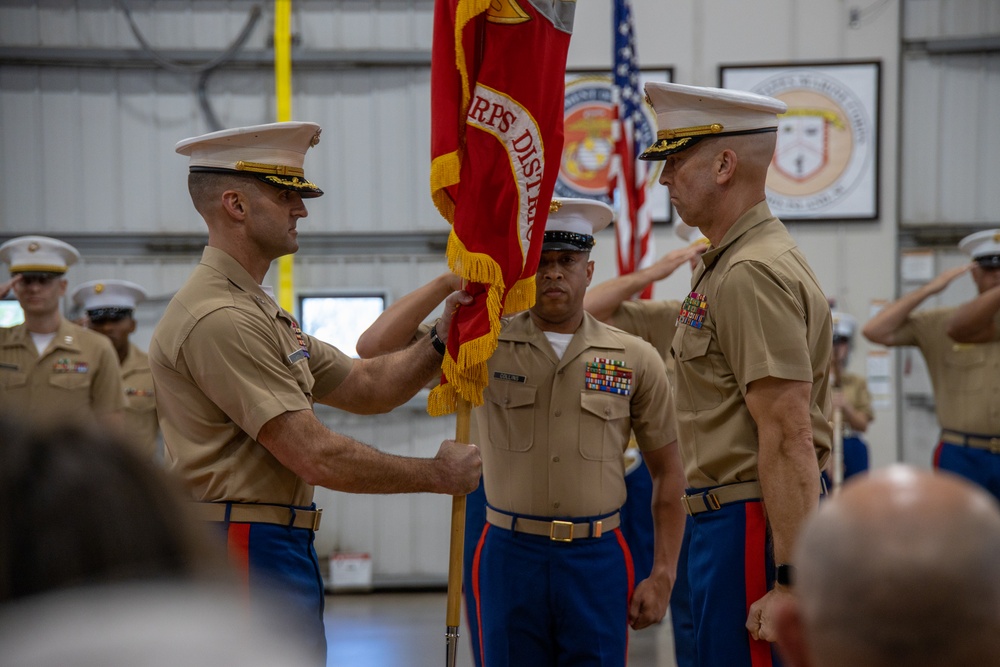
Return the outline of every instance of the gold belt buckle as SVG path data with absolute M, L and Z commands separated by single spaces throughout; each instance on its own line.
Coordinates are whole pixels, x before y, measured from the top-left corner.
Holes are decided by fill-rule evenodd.
M 320 525 L 322 514 L 322 509 L 317 509 L 315 512 L 313 517 L 312 528 L 313 531 L 318 531 Z
M 550 524 L 550 540 L 564 542 L 571 542 L 573 538 L 574 523 L 566 521 L 554 520 Z M 564 537 L 556 535 L 557 526 L 563 529 L 568 528 L 568 536 Z
M 1000 452 L 1000 437 L 991 437 L 988 441 L 988 448 L 990 452 L 995 454 Z

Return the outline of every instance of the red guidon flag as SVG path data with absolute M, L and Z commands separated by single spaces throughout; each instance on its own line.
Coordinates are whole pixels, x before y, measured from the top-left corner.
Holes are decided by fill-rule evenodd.
M 431 193 L 438 210 L 452 225 L 446 252 L 451 270 L 465 280 L 475 302 L 457 312 L 450 329 L 441 385 L 432 392 L 427 410 L 435 416 L 455 411 L 458 395 L 479 406 L 488 380 L 486 362 L 496 349 L 501 313 L 522 310 L 534 304 L 534 279 L 544 227 L 561 158 L 563 138 L 563 108 L 566 58 L 576 4 L 573 0 L 436 0 L 432 61 Z

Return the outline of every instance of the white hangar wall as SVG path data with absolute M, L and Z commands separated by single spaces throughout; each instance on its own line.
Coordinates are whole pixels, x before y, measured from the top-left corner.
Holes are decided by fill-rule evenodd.
M 917 271 L 900 280 L 900 256 L 929 249 L 934 272 L 962 261 L 953 243 L 971 230 L 1000 225 L 995 175 L 1000 157 L 996 104 L 1000 95 L 1000 7 L 995 0 L 881 0 L 823 3 L 800 0 L 761 0 L 750 5 L 734 0 L 633 0 L 640 62 L 644 67 L 671 67 L 675 82 L 717 86 L 720 65 L 838 61 L 880 61 L 879 214 L 878 220 L 788 224 L 829 295 L 863 323 L 874 300 L 893 298 L 924 280 Z M 85 260 L 69 274 L 71 285 L 98 278 L 127 278 L 145 285 L 156 298 L 140 310 L 139 345 L 145 345 L 166 301 L 197 261 L 205 233 L 186 195 L 184 159 L 172 153 L 175 141 L 213 128 L 199 101 L 198 74 L 166 71 L 141 50 L 118 3 L 108 0 L 47 1 L 7 0 L 0 5 L 0 240 L 28 232 L 64 237 L 80 246 Z M 443 243 L 447 229 L 429 200 L 429 71 L 432 16 L 431 0 L 296 0 L 293 5 L 293 116 L 321 123 L 324 139 L 307 160 L 308 173 L 328 194 L 311 202 L 294 274 L 296 290 L 382 289 L 393 299 L 444 270 Z M 317 500 L 327 510 L 317 549 L 372 552 L 377 580 L 441 580 L 446 568 L 448 499 L 425 496 L 365 497 L 319 491 Z M 208 61 L 237 39 L 255 5 L 244 0 L 125 0 L 134 21 L 160 58 L 189 65 Z M 876 466 L 903 458 L 926 466 L 936 427 L 929 388 L 919 354 L 911 350 L 890 353 L 892 387 L 868 436 Z M 208 76 L 203 96 L 222 127 L 267 122 L 275 116 L 273 74 L 269 64 L 273 5 L 261 1 L 262 12 L 238 55 Z M 321 408 L 320 415 L 330 426 L 396 453 L 432 455 L 441 439 L 453 433 L 454 421 L 425 417 L 418 399 L 383 418 L 357 418 Z M 568 66 L 605 69 L 611 62 L 610 2 L 579 1 Z M 614 242 L 608 231 L 595 250 L 596 282 L 613 275 Z M 655 289 L 665 299 L 686 293 L 688 275 L 683 271 Z M 863 375 L 871 348 L 859 336 L 850 369 Z M 935 300 L 950 304 L 972 296 L 971 284 L 956 284 Z M 655 230 L 658 253 L 681 245 L 665 225 Z

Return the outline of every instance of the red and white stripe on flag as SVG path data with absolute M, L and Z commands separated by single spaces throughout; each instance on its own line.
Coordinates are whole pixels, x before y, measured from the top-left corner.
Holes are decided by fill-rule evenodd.
M 642 113 L 643 95 L 640 89 L 630 0 L 615 0 L 613 13 L 614 39 L 613 106 L 612 134 L 615 144 L 609 186 L 618 216 L 616 223 L 619 275 L 627 274 L 650 265 L 653 260 L 652 219 L 647 192 L 650 174 L 648 163 L 637 159 L 640 150 L 637 146 L 638 136 L 637 132 Z M 652 294 L 652 283 L 640 293 L 640 298 L 650 298 Z

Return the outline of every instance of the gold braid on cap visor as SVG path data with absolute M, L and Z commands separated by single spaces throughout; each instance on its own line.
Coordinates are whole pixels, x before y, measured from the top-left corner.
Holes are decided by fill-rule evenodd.
M 282 187 L 297 189 L 305 189 L 320 190 L 316 185 L 309 181 L 295 177 L 291 178 L 291 179 L 268 175 L 261 179 Z

